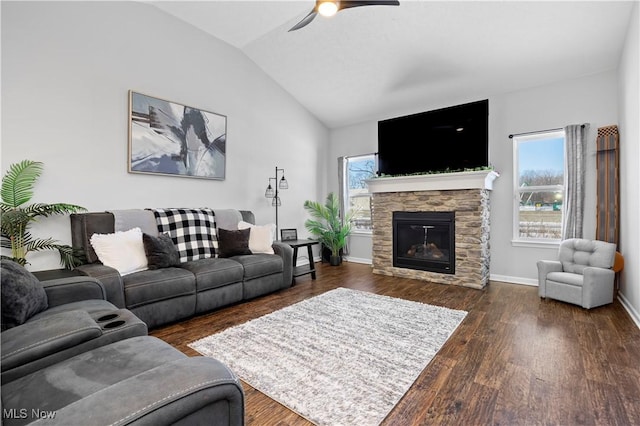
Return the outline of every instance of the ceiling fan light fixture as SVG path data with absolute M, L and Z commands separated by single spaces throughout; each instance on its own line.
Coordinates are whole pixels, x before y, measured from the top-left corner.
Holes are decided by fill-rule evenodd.
M 320 1 L 317 8 L 319 14 L 326 17 L 330 17 L 336 14 L 338 10 L 339 6 L 339 1 Z

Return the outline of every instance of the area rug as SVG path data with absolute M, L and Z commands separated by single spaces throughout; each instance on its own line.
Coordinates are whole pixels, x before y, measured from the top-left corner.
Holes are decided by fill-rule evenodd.
M 206 356 L 214 357 L 229 366 L 244 381 L 317 425 L 377 425 L 384 419 L 411 386 L 418 376 L 466 316 L 466 312 L 343 288 L 338 288 L 189 344 L 191 348 Z

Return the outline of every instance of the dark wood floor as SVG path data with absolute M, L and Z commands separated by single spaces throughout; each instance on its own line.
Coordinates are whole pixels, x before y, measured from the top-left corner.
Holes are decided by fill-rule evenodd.
M 309 276 L 299 278 L 292 288 L 151 332 L 189 355 L 198 355 L 186 345 L 193 341 L 337 287 L 347 287 L 467 311 L 467 317 L 382 424 L 389 425 L 443 424 L 464 425 L 640 425 L 640 332 L 617 300 L 611 305 L 590 310 L 550 300 L 541 300 L 537 295 L 537 288 L 493 282 L 484 291 L 371 274 L 371 266 L 349 263 L 336 267 L 318 264 L 317 280 L 312 281 Z M 246 384 L 246 424 L 251 425 L 310 425 L 307 421 Z

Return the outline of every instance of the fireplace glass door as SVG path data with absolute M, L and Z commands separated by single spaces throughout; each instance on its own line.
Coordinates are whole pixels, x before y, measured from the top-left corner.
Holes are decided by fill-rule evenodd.
M 455 212 L 393 212 L 393 266 L 397 267 L 451 274 L 455 274 Z

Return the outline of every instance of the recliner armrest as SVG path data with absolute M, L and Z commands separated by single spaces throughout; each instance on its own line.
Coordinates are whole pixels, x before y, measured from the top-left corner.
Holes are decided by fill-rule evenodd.
M 538 276 L 539 297 L 546 297 L 546 276 L 551 272 L 563 272 L 562 263 L 558 261 L 548 260 L 541 260 L 537 262 Z
M 276 241 L 271 244 L 275 254 L 279 255 L 283 260 L 283 289 L 292 285 L 293 279 L 293 248 L 288 244 Z M 313 259 L 309 259 L 310 262 L 313 262 Z
M 101 328 L 91 316 L 85 311 L 76 310 L 55 314 L 39 320 L 35 320 L 7 330 L 1 333 L 1 371 L 4 372 L 64 350 L 100 336 L 102 332 Z
M 583 273 L 582 306 L 588 309 L 613 302 L 615 273 L 612 269 L 608 269 L 596 267 L 585 267 Z
M 75 269 L 85 275 L 98 279 L 104 285 L 106 293 L 106 300 L 112 303 L 119 308 L 125 308 L 124 289 L 122 278 L 117 270 L 108 266 L 98 263 L 80 265 Z
M 58 410 L 54 422 L 61 424 L 107 424 L 111 425 L 148 424 L 172 424 L 187 418 L 191 424 L 244 425 L 244 395 L 240 381 L 225 365 L 214 359 L 205 357 L 185 357 L 133 376 L 79 400 Z M 44 424 L 50 424 L 45 419 Z
M 94 278 L 83 276 L 72 277 L 41 281 L 47 295 L 48 301 L 48 306 L 52 307 L 74 302 L 85 300 L 95 299 L 106 300 L 106 292 L 102 283 L 98 280 Z

